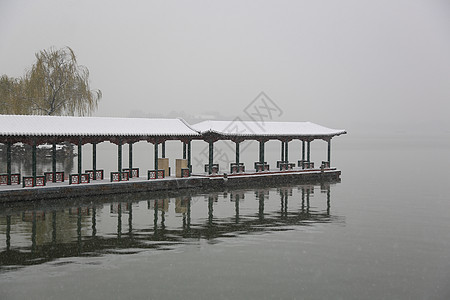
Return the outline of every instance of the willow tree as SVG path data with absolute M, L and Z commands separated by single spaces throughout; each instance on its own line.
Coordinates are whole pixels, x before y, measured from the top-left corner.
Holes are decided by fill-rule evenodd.
M 78 65 L 76 57 L 72 49 L 67 47 L 57 50 L 53 48 L 36 53 L 36 61 L 29 72 L 27 72 L 23 80 L 23 87 L 25 102 L 29 103 L 32 114 L 53 115 L 89 115 L 97 108 L 98 102 L 101 98 L 102 94 L 100 90 L 91 90 L 89 82 L 89 70 L 84 66 Z
M 31 107 L 29 101 L 25 98 L 24 93 L 24 80 L 21 78 L 8 77 L 7 75 L 2 75 L 0 78 L 0 114 L 31 114 Z

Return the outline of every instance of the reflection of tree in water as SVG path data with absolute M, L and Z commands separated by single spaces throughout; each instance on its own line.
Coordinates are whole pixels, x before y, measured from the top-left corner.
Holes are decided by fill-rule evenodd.
M 0 269 L 7 266 L 23 266 L 41 263 L 63 257 L 90 256 L 100 256 L 107 253 L 115 253 L 119 254 L 134 253 L 148 249 L 172 249 L 175 244 L 190 243 L 194 240 L 206 239 L 211 242 L 218 238 L 228 238 L 260 232 L 268 232 L 292 230 L 301 226 L 312 226 L 318 223 L 343 222 L 342 217 L 330 215 L 330 185 L 321 185 L 320 192 L 326 194 L 326 210 L 317 211 L 311 208 L 311 198 L 315 190 L 314 185 L 291 186 L 279 187 L 278 189 L 232 190 L 226 192 L 210 193 L 207 197 L 208 214 L 192 223 L 191 217 L 192 205 L 200 197 L 193 195 L 180 195 L 173 197 L 164 196 L 158 199 L 147 200 L 147 209 L 153 212 L 153 225 L 150 219 L 148 225 L 145 229 L 133 229 L 133 206 L 146 198 L 137 199 L 135 194 L 132 201 L 124 196 L 109 200 L 109 213 L 116 221 L 116 235 L 98 235 L 97 228 L 98 211 L 104 207 L 100 200 L 95 202 L 100 204 L 92 205 L 93 200 L 73 206 L 73 201 L 58 202 L 47 208 L 16 211 L 12 208 L 0 217 L 0 233 L 6 235 L 6 246 L 0 253 Z M 234 215 L 220 218 L 214 217 L 214 203 L 218 201 L 219 195 L 229 199 L 229 203 L 234 205 Z M 22 226 L 31 237 L 31 245 L 14 245 L 14 235 L 11 240 L 11 226 Z M 182 216 L 182 223 L 176 228 L 166 226 L 166 215 L 169 210 L 170 198 L 174 200 L 176 213 Z M 253 193 L 258 203 L 258 209 L 250 213 L 242 214 L 240 207 L 242 201 Z M 277 201 L 273 194 L 274 190 L 280 201 L 279 211 L 265 212 L 265 201 Z M 292 201 L 298 209 L 287 209 Z M 128 230 L 123 232 L 124 225 L 128 222 Z

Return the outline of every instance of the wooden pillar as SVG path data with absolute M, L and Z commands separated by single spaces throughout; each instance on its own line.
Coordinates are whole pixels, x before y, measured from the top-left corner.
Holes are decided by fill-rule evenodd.
M 11 143 L 9 140 L 7 143 L 7 177 L 7 185 L 11 185 L 11 175 L 12 171 L 11 166 Z
M 163 158 L 167 157 L 166 156 L 165 141 L 164 141 L 160 144 L 162 144 L 161 149 L 162 147 L 162 154 L 161 152 L 162 158 Z
M 213 146 L 214 142 L 212 141 L 210 141 L 209 144 L 209 158 L 208 173 L 211 174 L 212 174 L 213 157 L 213 153 L 214 151 Z
M 122 171 L 122 140 L 119 139 L 118 146 L 118 172 L 121 173 Z M 120 174 L 119 176 L 121 176 Z
M 331 165 L 331 137 L 328 141 L 327 157 L 330 167 Z
M 306 141 L 302 140 L 302 161 L 305 161 L 305 142 Z
M 56 244 L 57 232 L 57 227 L 56 212 L 54 209 L 52 212 L 52 244 L 54 245 Z
M 212 196 L 209 196 L 208 201 L 208 224 L 211 226 L 213 223 L 213 202 L 214 200 Z
M 95 237 L 96 235 L 96 209 L 95 205 L 93 205 L 92 210 L 92 228 L 91 226 L 92 230 L 92 237 Z
M 259 214 L 259 219 L 262 220 L 264 219 L 264 195 L 261 190 L 261 193 L 260 191 L 258 196 L 259 204 L 259 209 L 258 216 Z
M 34 210 L 32 213 L 32 234 L 31 239 L 32 241 L 32 245 L 31 249 L 32 253 L 34 253 L 36 249 L 36 213 Z
M 133 143 L 131 142 L 128 143 L 129 151 L 129 161 L 128 165 L 130 170 L 130 175 L 131 175 L 133 164 Z
M 239 164 L 240 160 L 240 143 L 239 141 L 235 141 L 235 143 L 236 151 L 235 149 L 236 158 L 235 160 L 236 164 Z
M 81 207 L 78 207 L 77 210 L 77 251 L 78 253 L 76 254 L 80 255 L 82 251 L 82 220 Z
M 187 203 L 187 227 L 188 231 L 190 229 L 191 219 L 191 202 L 192 198 L 190 197 L 189 196 Z
M 166 228 L 165 221 L 165 211 L 166 210 L 162 209 L 161 214 L 161 229 L 165 230 L 164 229 Z M 167 200 L 163 200 L 163 208 L 164 208 L 166 201 Z M 168 199 L 167 201 L 169 201 Z
M 132 218 L 133 220 L 133 215 L 132 202 L 128 202 L 127 205 L 129 208 L 129 212 L 128 216 L 129 214 L 128 221 L 128 232 L 130 236 L 132 235 L 133 223 Z
M 285 156 L 284 154 L 285 158 L 285 162 L 289 162 L 288 151 L 288 143 L 290 142 L 286 141 L 285 144 Z
M 52 178 L 52 182 L 56 182 L 56 150 L 56 142 L 53 142 L 52 147 L 52 174 L 53 172 Z
M 36 182 L 36 140 L 33 140 L 32 145 L 32 176 L 35 184 Z
M 330 186 L 328 186 L 327 191 L 327 215 L 331 214 L 330 213 Z
M 187 145 L 184 141 L 183 144 L 183 159 L 186 159 Z
M 154 168 L 156 172 L 155 177 L 157 180 L 158 176 L 158 144 L 156 141 L 154 144 Z
M 288 193 L 289 192 L 285 191 L 284 196 L 284 201 L 285 215 L 287 218 L 288 214 Z
M 264 163 L 264 143 L 266 143 L 262 140 L 260 140 L 259 145 L 259 159 L 260 163 Z
M 96 180 L 96 149 L 97 143 L 93 142 L 95 143 L 92 143 L 93 150 L 92 153 L 93 157 L 92 158 L 92 166 L 94 174 L 93 175 L 93 180 Z
M 304 213 L 305 201 L 305 189 L 303 186 L 301 189 L 302 193 L 301 194 L 301 209 L 302 213 Z
M 190 173 L 192 172 L 191 159 L 191 142 L 189 139 L 187 146 L 187 159 L 188 167 L 190 171 Z
M 82 140 L 83 139 L 79 138 L 78 145 L 78 173 L 80 177 L 79 181 L 80 179 L 81 181 L 82 167 Z
M 284 162 L 285 160 L 285 151 L 284 149 L 285 145 L 284 141 L 281 141 L 281 161 Z
M 240 199 L 239 194 L 236 194 L 235 203 L 235 221 L 237 225 L 239 222 L 239 201 Z
M 12 216 L 8 215 L 6 217 L 6 225 L 7 223 L 6 232 L 6 250 L 9 251 L 10 249 L 10 245 L 11 245 L 10 241 L 11 241 L 10 235 L 11 229 L 11 217 Z
M 312 142 L 308 140 L 307 143 L 307 161 L 310 162 L 310 142 Z
M 118 239 L 121 239 L 122 222 L 122 209 L 121 202 L 119 202 L 118 205 L 118 222 L 117 229 Z
M 155 199 L 154 202 L 154 234 L 156 235 L 158 227 L 158 199 Z
M 306 193 L 306 213 L 309 214 L 310 208 L 310 190 L 311 189 L 307 188 Z

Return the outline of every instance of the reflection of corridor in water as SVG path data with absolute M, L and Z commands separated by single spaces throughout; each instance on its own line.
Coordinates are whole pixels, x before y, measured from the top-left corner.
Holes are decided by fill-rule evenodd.
M 319 185 L 320 192 L 326 200 L 326 209 L 317 209 L 310 206 L 315 189 L 315 185 L 304 185 L 262 189 L 232 190 L 225 192 L 215 192 L 205 195 L 180 195 L 176 197 L 164 197 L 150 200 L 138 199 L 133 195 L 134 200 L 124 199 L 101 201 L 88 201 L 95 204 L 83 204 L 57 203 L 47 207 L 36 206 L 34 210 L 16 208 L 12 207 L 0 217 L 1 250 L 0 255 L 0 268 L 37 264 L 63 257 L 90 256 L 99 256 L 109 253 L 121 254 L 134 253 L 148 249 L 172 249 L 174 245 L 192 243 L 201 239 L 212 241 L 219 238 L 229 238 L 259 232 L 271 232 L 289 230 L 303 226 L 311 226 L 317 223 L 343 222 L 343 217 L 330 215 L 330 184 Z M 204 197 L 207 205 L 201 202 Z

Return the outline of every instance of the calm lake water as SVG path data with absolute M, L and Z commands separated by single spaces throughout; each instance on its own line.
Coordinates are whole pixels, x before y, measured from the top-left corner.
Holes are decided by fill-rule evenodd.
M 178 191 L 168 194 L 140 194 L 10 205 L 0 209 L 0 299 L 122 298 L 199 299 L 368 299 L 450 299 L 450 174 L 450 136 L 429 137 L 347 135 L 333 139 L 332 161 L 342 172 L 342 182 L 311 185 L 280 185 L 209 192 L 195 191 Z M 143 170 L 152 168 L 152 146 L 140 142 L 135 148 L 134 164 Z M 116 147 L 104 144 L 97 164 L 108 172 L 116 168 Z M 312 158 L 317 163 L 326 158 L 326 142 L 313 142 Z M 241 157 L 248 167 L 257 157 L 257 144 L 250 144 Z M 270 142 L 267 147 L 267 160 L 273 165 L 279 156 L 280 143 Z M 182 148 L 179 143 L 167 143 L 168 157 L 178 158 Z M 300 158 L 300 143 L 291 143 L 289 156 L 293 162 Z M 221 168 L 227 164 L 226 156 L 233 157 L 233 152 L 223 145 Z M 193 144 L 193 156 L 201 157 L 204 143 Z M 83 165 L 90 166 L 89 146 L 85 146 Z M 193 161 L 194 170 L 201 170 L 201 164 Z M 52 168 L 48 163 L 41 163 L 41 169 Z

